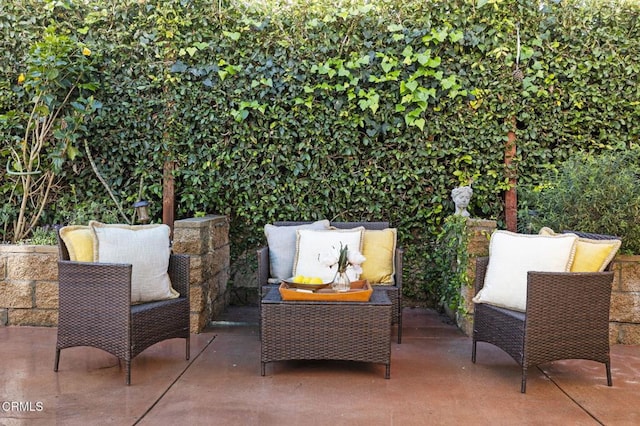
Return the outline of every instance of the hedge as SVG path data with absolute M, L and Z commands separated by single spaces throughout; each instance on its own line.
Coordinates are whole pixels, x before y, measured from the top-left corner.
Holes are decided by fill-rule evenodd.
M 509 187 L 508 175 L 516 171 L 519 185 L 539 184 L 549 170 L 576 152 L 623 151 L 638 143 L 640 132 L 639 74 L 640 63 L 639 5 L 634 2 L 577 0 L 533 2 L 524 0 L 432 1 L 419 0 L 345 1 L 279 1 L 129 0 L 99 1 L 7 0 L 0 15 L 0 112 L 27 108 L 28 100 L 19 96 L 18 78 L 27 61 L 29 49 L 49 27 L 90 47 L 99 60 L 98 88 L 94 94 L 102 107 L 90 116 L 77 140 L 78 156 L 63 163 L 53 200 L 40 222 L 45 223 L 69 222 L 92 214 L 117 216 L 114 202 L 94 173 L 84 150 L 85 141 L 100 173 L 125 209 L 141 196 L 151 201 L 155 220 L 160 220 L 163 164 L 175 161 L 177 218 L 212 212 L 229 215 L 231 222 L 232 261 L 239 272 L 253 267 L 251 251 L 264 242 L 263 225 L 276 220 L 390 220 L 399 230 L 400 243 L 406 248 L 405 295 L 428 303 L 437 298 L 429 281 L 430 248 L 445 218 L 455 210 L 448 194 L 455 185 L 473 183 L 474 193 L 470 209 L 473 216 L 503 220 L 503 194 Z M 512 171 L 504 170 L 504 148 L 515 121 L 518 148 Z M 3 208 L 4 239 L 9 239 L 16 206 Z M 15 140 L 15 128 L 0 125 L 2 140 Z M 4 175 L 0 188 L 7 198 L 12 191 L 13 180 Z M 1 150 L 3 163 L 9 160 L 8 149 Z

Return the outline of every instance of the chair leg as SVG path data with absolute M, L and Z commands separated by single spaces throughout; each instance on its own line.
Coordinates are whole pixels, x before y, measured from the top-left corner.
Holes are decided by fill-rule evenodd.
M 397 339 L 397 343 L 400 344 L 401 344 L 402 338 L 402 313 L 400 309 L 397 320 L 397 334 L 398 332 Z
M 190 337 L 188 337 L 184 340 L 186 340 L 186 360 L 189 360 L 190 358 Z
M 131 381 L 131 360 L 125 360 L 126 378 L 126 385 L 130 385 Z
M 476 363 L 476 345 L 477 343 L 475 339 L 473 339 L 472 344 L 472 363 Z
M 528 368 L 524 367 L 522 369 L 522 378 L 521 389 L 521 393 L 526 393 L 526 383 L 527 373 L 527 369 Z
M 60 349 L 58 348 L 56 348 L 55 360 L 54 367 L 54 372 L 56 372 L 58 371 L 60 355 Z
M 605 363 L 606 368 L 607 382 L 608 386 L 612 386 L 612 379 L 611 372 L 610 361 L 609 361 Z

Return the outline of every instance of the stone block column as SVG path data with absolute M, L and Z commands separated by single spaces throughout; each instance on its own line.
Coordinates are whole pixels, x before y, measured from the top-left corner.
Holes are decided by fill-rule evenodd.
M 490 236 L 496 228 L 497 224 L 495 220 L 474 219 L 467 219 L 467 230 L 469 233 L 469 240 L 467 249 L 468 255 L 467 275 L 469 280 L 467 285 L 463 285 L 461 289 L 462 305 L 463 310 L 456 313 L 456 321 L 458 326 L 466 335 L 471 336 L 473 329 L 473 322 L 474 304 L 472 300 L 474 293 L 474 286 L 477 257 L 484 257 L 489 255 L 489 244 Z
M 190 293 L 191 315 L 190 325 L 192 333 L 197 333 L 203 330 L 210 320 L 222 312 L 229 303 L 229 293 L 227 285 L 230 277 L 230 261 L 229 222 L 227 216 L 209 215 L 204 217 L 179 220 L 174 222 L 174 231 L 173 252 L 181 254 L 186 254 L 190 256 Z
M 618 255 L 613 261 L 612 269 L 614 272 L 614 281 L 612 287 L 609 330 L 610 344 L 640 344 L 640 255 Z

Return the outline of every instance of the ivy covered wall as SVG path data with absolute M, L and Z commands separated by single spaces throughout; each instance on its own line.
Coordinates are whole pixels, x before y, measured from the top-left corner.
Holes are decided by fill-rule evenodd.
M 205 212 L 229 215 L 232 255 L 236 271 L 250 271 L 253 249 L 264 242 L 262 225 L 275 220 L 329 219 L 334 220 L 390 220 L 399 230 L 400 242 L 405 248 L 405 294 L 417 300 L 433 301 L 428 280 L 429 249 L 445 217 L 455 211 L 449 197 L 452 187 L 472 182 L 474 193 L 470 210 L 475 217 L 503 220 L 503 196 L 511 173 L 517 173 L 518 185 L 540 185 L 544 172 L 577 151 L 625 150 L 639 142 L 640 128 L 640 31 L 638 2 L 618 0 L 570 0 L 534 2 L 523 0 L 476 0 L 287 1 L 123 0 L 100 1 L 5 0 L 0 8 L 0 114 L 30 107 L 18 81 L 33 44 L 41 40 L 47 27 L 68 36 L 90 50 L 97 71 L 90 76 L 100 84 L 92 95 L 101 103 L 71 143 L 76 148 L 57 174 L 52 201 L 43 213 L 41 223 L 77 222 L 93 216 L 119 220 L 114 203 L 92 168 L 85 147 L 117 200 L 127 209 L 140 196 L 151 201 L 155 220 L 161 220 L 163 163 L 175 160 L 177 219 Z M 504 170 L 504 151 L 508 133 L 515 123 L 518 149 L 512 170 Z M 0 124 L 0 139 L 20 149 L 20 132 L 6 121 Z M 0 212 L 6 240 L 17 208 L 9 202 Z M 0 183 L 5 199 L 15 194 L 15 181 L 5 174 Z M 10 149 L 4 146 L 0 152 L 3 167 L 12 160 Z M 52 159 L 44 155 L 41 167 L 50 167 Z

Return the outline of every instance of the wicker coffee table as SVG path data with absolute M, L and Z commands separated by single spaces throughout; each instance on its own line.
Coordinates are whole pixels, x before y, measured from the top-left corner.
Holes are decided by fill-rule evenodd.
M 391 328 L 391 320 L 392 304 L 385 291 L 374 291 L 368 302 L 283 301 L 278 289 L 271 289 L 261 302 L 261 374 L 265 376 L 265 367 L 267 362 L 304 359 L 313 360 L 342 360 L 380 363 L 386 365 L 385 378 L 390 378 Z

